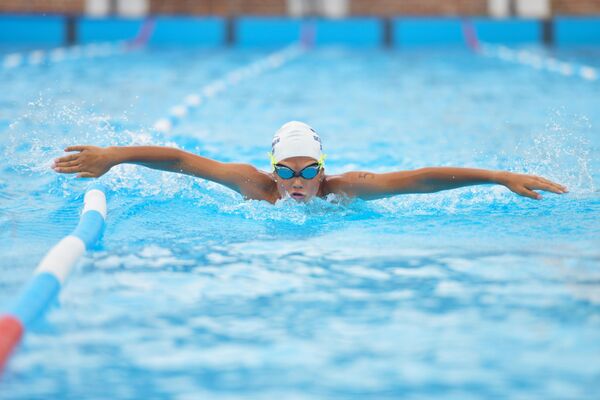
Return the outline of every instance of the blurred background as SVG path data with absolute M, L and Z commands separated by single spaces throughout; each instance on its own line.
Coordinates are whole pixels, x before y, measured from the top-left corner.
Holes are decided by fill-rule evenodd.
M 212 35 L 211 44 L 235 43 L 239 41 L 242 29 L 236 19 L 250 17 L 279 20 L 283 18 L 316 17 L 327 19 L 374 19 L 381 23 L 374 34 L 362 26 L 355 26 L 351 36 L 375 35 L 370 44 L 398 44 L 400 40 L 397 27 L 397 18 L 437 18 L 452 19 L 458 17 L 466 17 L 492 19 L 515 19 L 537 21 L 540 26 L 526 38 L 532 41 L 543 41 L 549 44 L 562 41 L 600 42 L 600 22 L 588 17 L 600 15 L 600 0 L 346 0 L 31 0 L 0 0 L 0 42 L 56 42 L 74 43 L 91 39 L 97 40 L 111 40 L 129 37 L 138 27 L 135 22 L 148 16 L 208 18 L 217 24 L 203 30 L 197 26 L 185 26 L 191 36 L 197 35 L 200 42 Z M 95 32 L 92 39 L 86 30 L 85 21 L 90 18 L 104 20 L 125 19 L 128 25 L 105 25 L 106 32 Z M 257 25 L 251 27 L 253 31 L 265 30 L 272 33 L 271 42 L 285 41 L 294 35 L 289 32 L 280 36 L 271 26 Z M 561 32 L 563 18 L 579 27 L 568 26 L 569 33 Z M 182 29 L 175 24 L 163 26 L 159 30 L 173 32 Z M 444 32 L 435 37 L 436 41 L 452 40 L 452 36 Z M 46 16 L 42 24 L 35 25 L 35 16 Z M 341 42 L 349 32 L 336 32 Z M 505 33 L 512 30 L 514 26 L 502 26 Z M 516 33 L 511 36 L 523 39 L 524 32 Z M 431 33 L 421 35 L 421 40 L 428 37 L 431 42 Z M 421 26 L 423 31 L 433 31 L 427 26 Z M 270 44 L 263 37 L 261 44 Z M 180 39 L 173 38 L 174 42 L 181 43 Z M 280 24 L 279 29 L 286 31 Z
M 135 17 L 149 14 L 184 14 L 207 15 L 295 15 L 312 14 L 333 17 L 341 17 L 351 15 L 374 15 L 378 16 L 397 15 L 488 15 L 498 17 L 506 17 L 515 15 L 525 17 L 548 17 L 552 15 L 583 15 L 600 13 L 600 1 L 596 0 L 416 0 L 35 0 L 31 1 L 13 0 L 3 0 L 0 4 L 0 11 L 7 12 L 81 14 L 100 16 L 115 14 Z

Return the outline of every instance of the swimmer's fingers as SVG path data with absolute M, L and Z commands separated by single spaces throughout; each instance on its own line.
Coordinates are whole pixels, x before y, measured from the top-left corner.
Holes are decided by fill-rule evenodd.
M 528 180 L 525 182 L 525 186 L 530 189 L 544 190 L 550 192 L 558 194 L 562 194 L 568 191 L 566 187 L 562 185 L 556 183 L 544 178 L 537 176 L 530 176 Z
M 78 153 L 76 154 L 71 154 L 66 156 L 60 157 L 55 159 L 54 162 L 56 164 L 73 161 L 73 160 L 77 160 L 79 158 L 79 154 Z
M 54 169 L 56 172 L 63 173 L 71 174 L 72 173 L 80 172 L 81 170 L 79 166 L 73 166 L 69 167 L 55 167 Z
M 53 169 L 60 168 L 68 167 L 79 166 L 80 162 L 78 159 L 74 159 L 76 160 L 68 161 L 55 161 L 55 163 L 53 165 Z
M 558 194 L 567 193 L 568 191 L 567 187 L 565 186 L 549 180 L 542 177 L 535 177 L 540 184 L 544 186 L 539 188 L 539 189 L 546 190 Z
M 543 197 L 536 192 L 524 186 L 519 186 L 521 187 L 511 188 L 512 191 L 524 197 L 527 197 L 532 199 L 539 200 Z
M 84 172 L 77 174 L 76 178 L 94 178 L 97 177 L 93 174 L 85 172 Z
M 561 189 L 561 188 L 554 185 L 549 184 L 541 182 L 540 183 L 536 182 L 536 183 L 528 185 L 527 185 L 529 190 L 530 189 L 542 190 L 558 194 L 561 194 L 565 192 Z
M 64 151 L 67 152 L 77 151 L 80 152 L 88 149 L 94 146 L 79 145 L 75 145 L 77 146 L 70 146 L 65 148 Z

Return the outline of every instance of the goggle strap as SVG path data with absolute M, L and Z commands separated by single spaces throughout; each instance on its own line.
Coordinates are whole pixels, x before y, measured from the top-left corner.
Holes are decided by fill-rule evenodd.
M 325 159 L 326 161 L 327 155 L 323 153 L 322 153 L 318 161 L 317 162 L 320 167 L 323 167 L 324 165 Z
M 277 163 L 275 158 L 272 152 L 267 152 L 267 157 L 268 155 L 271 164 L 272 170 L 273 171 L 275 170 L 275 166 Z M 324 164 L 328 154 L 322 153 L 317 163 L 321 168 L 324 167 Z
M 273 172 L 275 170 L 276 160 L 272 152 L 267 152 L 267 156 L 269 157 L 272 169 Z

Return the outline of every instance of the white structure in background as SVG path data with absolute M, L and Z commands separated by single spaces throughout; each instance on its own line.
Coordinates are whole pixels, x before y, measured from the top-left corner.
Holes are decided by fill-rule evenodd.
M 135 18 L 136 17 L 143 17 L 147 15 L 149 11 L 149 0 L 119 0 L 117 3 L 117 13 L 122 16 Z
M 516 0 L 516 12 L 520 17 L 531 18 L 538 18 L 545 19 L 551 17 L 551 9 L 550 0 Z
M 506 18 L 510 16 L 511 12 L 511 0 L 488 0 L 488 11 L 491 16 L 495 18 Z
M 520 17 L 529 18 L 538 18 L 545 19 L 551 17 L 551 7 L 550 0 L 488 0 L 488 10 L 491 16 L 498 18 L 506 18 L 511 17 L 513 13 Z
M 85 14 L 95 17 L 103 17 L 115 13 L 122 16 L 134 18 L 137 17 L 142 17 L 148 14 L 149 10 L 149 0 L 85 0 Z M 116 10 L 112 8 L 116 6 Z
M 349 9 L 349 0 L 287 0 L 287 6 L 288 12 L 291 16 L 300 17 L 310 15 L 317 15 L 332 18 L 342 18 L 348 15 Z
M 317 8 L 312 4 L 315 3 L 311 0 L 287 0 L 287 6 L 288 14 L 295 17 L 300 17 L 305 15 L 314 14 Z
M 85 14 L 95 17 L 102 17 L 110 14 L 111 10 L 111 4 L 110 0 L 85 0 Z
M 321 6 L 321 11 L 322 15 L 327 17 L 334 18 L 342 18 L 348 15 L 349 9 L 349 0 L 324 0 L 320 2 Z

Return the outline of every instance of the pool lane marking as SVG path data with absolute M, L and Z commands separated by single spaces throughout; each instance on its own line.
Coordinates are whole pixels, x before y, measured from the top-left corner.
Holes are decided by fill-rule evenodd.
M 544 70 L 566 76 L 576 76 L 588 81 L 597 81 L 599 78 L 599 71 L 594 67 L 582 64 L 571 63 L 557 59 L 553 57 L 549 57 L 532 52 L 528 50 L 515 50 L 503 45 L 480 44 L 480 52 L 485 56 L 523 65 L 539 70 Z
M 38 265 L 32 278 L 5 312 L 0 314 L 0 372 L 11 354 L 27 330 L 36 319 L 42 316 L 57 297 L 69 274 L 86 250 L 90 250 L 101 236 L 105 226 L 105 221 L 107 213 L 105 187 L 94 183 L 86 192 L 84 198 L 84 207 L 78 224 L 74 231 L 56 244 L 46 255 Z
M 470 49 L 476 53 L 492 58 L 496 58 L 508 62 L 512 62 L 531 67 L 538 70 L 544 70 L 566 76 L 576 76 L 589 81 L 595 81 L 599 79 L 599 71 L 595 68 L 587 65 L 570 63 L 555 58 L 542 55 L 526 50 L 515 50 L 503 45 L 494 45 L 482 42 L 479 40 L 476 27 L 470 19 L 466 18 L 461 22 L 463 37 L 466 44 Z
M 478 52 L 480 48 L 481 44 L 478 37 L 476 28 L 472 21 L 468 18 L 464 18 L 461 22 L 461 26 L 463 37 L 467 46 L 473 51 Z
M 120 54 L 128 51 L 134 48 L 128 41 L 119 41 L 117 42 L 110 42 L 92 43 L 85 45 L 77 45 L 69 47 L 60 47 L 47 50 L 38 49 L 27 52 L 23 52 L 11 53 L 4 56 L 0 65 L 3 69 L 8 70 L 23 66 L 34 66 L 61 62 L 67 60 L 74 60 L 82 58 L 92 58 L 105 57 Z
M 192 93 L 186 96 L 181 103 L 170 108 L 167 116 L 159 119 L 153 125 L 154 130 L 163 133 L 169 133 L 171 129 L 189 115 L 191 111 L 198 107 L 207 100 L 226 90 L 226 89 L 246 80 L 253 78 L 266 72 L 278 68 L 303 53 L 306 47 L 298 44 L 293 44 L 256 61 L 236 69 L 230 72 L 223 77 L 215 80 L 207 84 L 200 89 L 198 93 Z
M 0 65 L 5 69 L 10 69 L 26 65 L 38 65 L 46 63 L 55 63 L 63 61 L 67 59 L 92 58 L 109 56 L 119 54 L 137 49 L 146 46 L 150 40 L 155 30 L 155 19 L 151 17 L 145 19 L 140 28 L 136 37 L 130 40 L 124 40 L 113 42 L 100 42 L 90 43 L 86 45 L 76 45 L 68 47 L 59 47 L 47 50 L 40 49 L 31 51 L 27 53 L 12 53 L 4 56 Z

